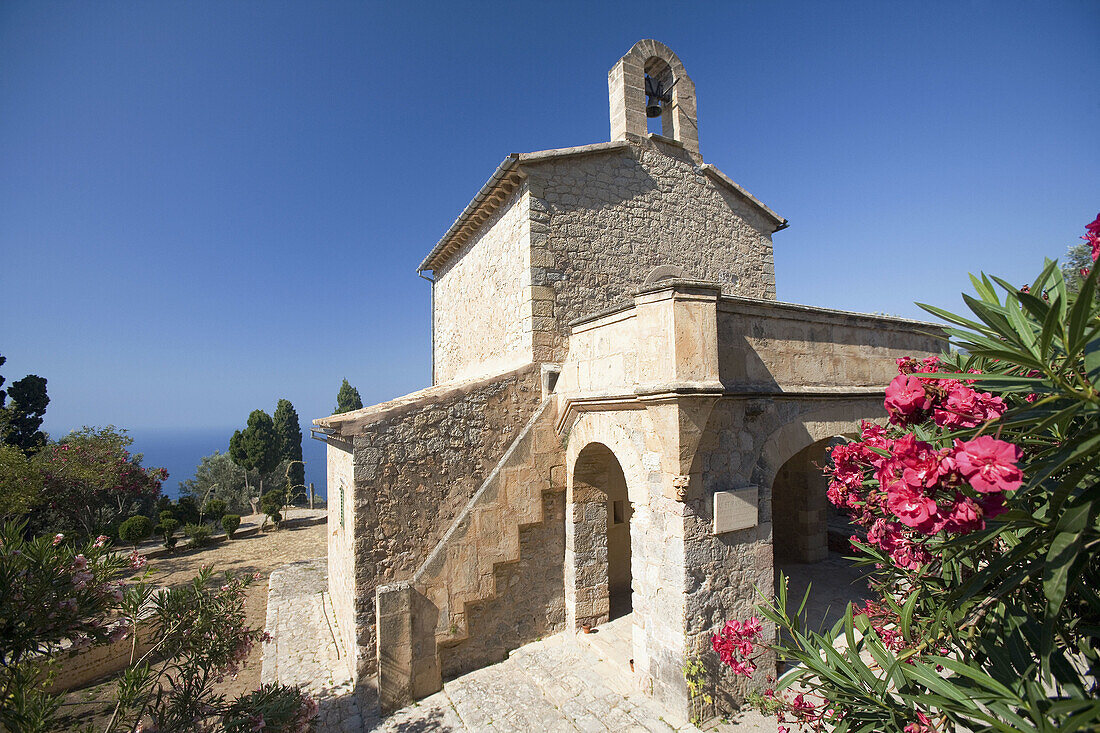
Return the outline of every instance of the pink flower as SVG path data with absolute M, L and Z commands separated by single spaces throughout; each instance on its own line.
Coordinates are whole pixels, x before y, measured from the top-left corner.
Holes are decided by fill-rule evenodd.
M 933 534 L 939 530 L 937 513 L 938 509 L 936 502 L 924 494 L 919 489 L 902 482 L 895 482 L 887 487 L 887 504 L 890 511 L 905 525 L 927 534 Z
M 143 555 L 139 554 L 136 549 L 130 553 L 129 559 L 131 568 L 137 570 L 143 569 L 147 564 L 147 558 Z
M 75 570 L 81 571 L 86 570 L 88 566 L 88 562 L 83 554 L 79 554 L 74 556 L 72 565 Z
M 893 379 L 885 391 L 885 399 L 884 404 L 892 423 L 903 425 L 913 421 L 932 406 L 932 401 L 927 395 L 920 379 L 914 376 L 899 375 Z
M 977 492 L 991 493 L 1015 490 L 1022 484 L 1022 472 L 1016 465 L 1020 457 L 1019 448 L 1013 444 L 987 436 L 981 436 L 965 442 L 955 441 L 954 456 L 959 471 Z
M 1100 214 L 1099 212 L 1095 220 L 1085 227 L 1086 231 L 1090 234 L 1096 236 L 1100 236 Z
M 977 504 L 967 497 L 957 493 L 955 503 L 946 511 L 947 517 L 943 529 L 949 532 L 963 534 L 978 530 L 984 529 L 985 525 L 982 512 Z
M 62 542 L 64 538 L 64 534 L 59 533 L 54 536 L 52 543 L 55 546 Z
M 103 535 L 99 535 L 96 539 L 93 546 L 97 548 L 101 548 L 105 546 L 109 540 L 108 536 Z

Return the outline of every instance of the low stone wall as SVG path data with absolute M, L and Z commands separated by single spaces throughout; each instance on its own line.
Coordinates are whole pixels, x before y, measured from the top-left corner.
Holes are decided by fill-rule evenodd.
M 128 666 L 135 651 L 132 636 L 121 640 L 91 647 L 77 652 L 62 652 L 57 655 L 57 662 L 53 668 L 53 677 L 43 683 L 43 688 L 54 694 L 84 686 L 120 671 Z M 139 658 L 155 646 L 156 642 L 155 630 L 151 625 L 139 624 L 137 628 L 137 637 L 136 658 Z

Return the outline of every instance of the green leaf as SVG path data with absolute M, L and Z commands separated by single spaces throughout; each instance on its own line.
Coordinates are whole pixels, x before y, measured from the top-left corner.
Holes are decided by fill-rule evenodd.
M 1048 619 L 1054 617 L 1060 609 L 1065 598 L 1067 590 L 1070 570 L 1081 549 L 1083 534 L 1092 507 L 1088 504 L 1081 504 L 1065 510 L 1058 523 L 1057 533 L 1051 543 L 1046 558 L 1043 586 L 1047 602 L 1047 611 Z

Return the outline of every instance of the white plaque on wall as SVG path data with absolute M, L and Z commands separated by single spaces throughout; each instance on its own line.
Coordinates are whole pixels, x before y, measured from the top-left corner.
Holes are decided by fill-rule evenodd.
M 758 523 L 758 488 L 753 486 L 726 491 L 715 492 L 713 509 L 714 523 L 714 534 L 718 534 L 755 527 Z

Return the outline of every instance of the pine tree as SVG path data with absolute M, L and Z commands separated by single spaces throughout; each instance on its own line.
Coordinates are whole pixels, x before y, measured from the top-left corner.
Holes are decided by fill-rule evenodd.
M 302 433 L 299 422 L 299 417 L 291 402 L 285 399 L 279 399 L 273 418 L 274 427 L 278 440 L 280 458 L 290 461 L 289 480 L 289 490 L 293 496 L 296 487 L 304 486 L 305 478 L 302 447 Z
M 28 455 L 46 444 L 47 436 L 40 430 L 45 412 L 50 400 L 47 394 L 47 379 L 34 375 L 28 375 L 22 379 L 12 383 L 7 391 L 0 390 L 0 441 L 18 448 Z M 0 367 L 5 363 L 6 358 L 0 355 Z M 4 382 L 4 378 L 0 376 L 0 387 Z
M 334 414 L 343 413 L 363 408 L 363 404 L 360 396 L 356 388 L 352 387 L 345 378 L 338 393 L 337 400 L 337 405 L 334 410 Z

